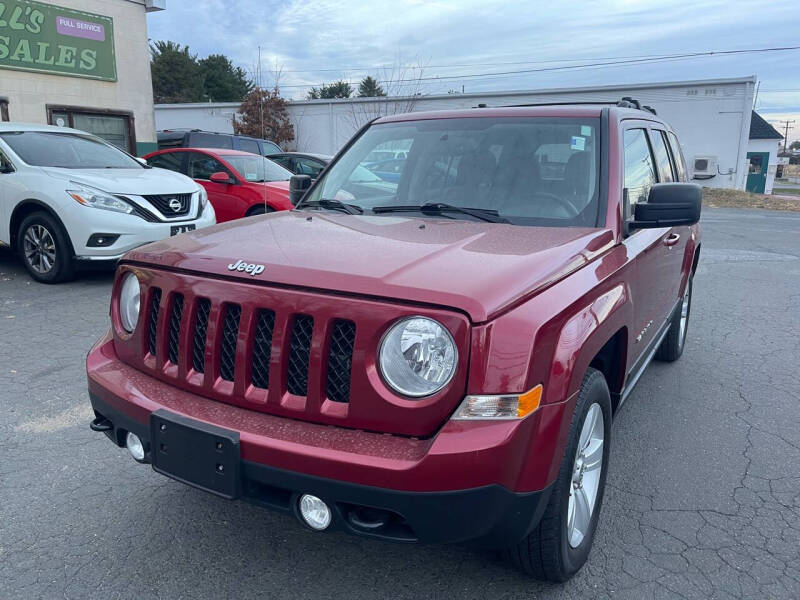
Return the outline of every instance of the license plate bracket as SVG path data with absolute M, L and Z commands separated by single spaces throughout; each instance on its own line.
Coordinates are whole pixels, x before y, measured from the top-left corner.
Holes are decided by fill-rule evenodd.
M 151 414 L 150 421 L 152 466 L 155 471 L 187 484 L 229 499 L 237 498 L 240 494 L 240 467 L 241 459 L 239 433 L 234 431 L 201 422 L 160 408 Z
M 171 226 L 170 231 L 170 236 L 174 236 L 183 233 L 196 230 L 196 224 L 188 224 L 186 225 L 175 225 Z

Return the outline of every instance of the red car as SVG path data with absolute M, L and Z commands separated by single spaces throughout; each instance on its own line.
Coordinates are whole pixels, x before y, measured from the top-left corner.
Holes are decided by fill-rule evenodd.
M 179 172 L 190 177 L 205 188 L 216 213 L 218 223 L 249 216 L 293 208 L 289 200 L 289 182 L 292 172 L 261 156 L 236 150 L 193 148 L 175 148 L 153 152 L 143 157 L 151 166 Z
M 548 580 L 565 581 L 585 563 L 597 528 L 613 439 L 612 421 L 652 358 L 672 362 L 681 356 L 687 337 L 694 275 L 700 255 L 700 187 L 689 182 L 676 134 L 654 112 L 627 98 L 609 105 L 490 108 L 385 116 L 363 128 L 312 185 L 307 174 L 292 177 L 293 210 L 171 238 L 132 250 L 120 261 L 112 293 L 110 330 L 87 354 L 88 387 L 95 418 L 91 425 L 160 473 L 227 498 L 245 498 L 292 515 L 307 527 L 404 542 L 472 542 L 499 547 L 524 571 Z M 397 182 L 380 180 L 361 165 L 374 150 L 407 148 L 407 162 Z M 667 388 L 662 403 L 679 401 Z

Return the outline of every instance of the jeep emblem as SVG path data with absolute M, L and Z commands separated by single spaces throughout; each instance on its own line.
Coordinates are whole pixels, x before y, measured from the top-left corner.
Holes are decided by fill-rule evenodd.
M 235 271 L 247 273 L 254 277 L 260 274 L 265 270 L 265 266 L 261 264 L 248 263 L 239 259 L 237 262 L 228 265 L 227 267 L 229 271 Z
M 169 200 L 168 205 L 171 210 L 176 213 L 180 211 L 182 207 L 182 203 L 177 198 L 173 198 Z

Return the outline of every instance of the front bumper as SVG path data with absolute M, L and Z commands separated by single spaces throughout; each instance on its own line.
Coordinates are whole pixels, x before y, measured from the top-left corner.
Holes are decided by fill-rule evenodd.
M 88 354 L 87 367 L 91 402 L 96 415 L 111 422 L 106 435 L 121 447 L 129 430 L 142 439 L 147 451 L 145 462 L 150 460 L 150 415 L 161 410 L 237 432 L 240 440 L 240 497 L 283 511 L 295 514 L 298 494 L 309 493 L 324 499 L 334 510 L 334 527 L 360 535 L 403 541 L 456 542 L 472 540 L 484 546 L 504 546 L 520 540 L 537 524 L 549 497 L 548 483 L 530 491 L 517 488 L 524 469 L 530 482 L 530 470 L 539 465 L 543 477 L 550 477 L 550 460 L 530 442 L 542 436 L 541 427 L 558 427 L 564 405 L 545 405 L 527 419 L 513 422 L 448 422 L 433 438 L 419 439 L 353 430 L 289 419 L 221 403 L 174 388 L 122 363 L 116 356 L 112 342 L 107 336 Z M 379 527 L 363 527 L 363 513 L 378 514 L 385 524 Z
M 117 261 L 128 251 L 143 245 L 170 237 L 172 227 L 192 225 L 199 229 L 216 224 L 216 216 L 213 208 L 209 202 L 199 218 L 170 222 L 149 222 L 136 215 L 125 215 L 79 206 L 83 212 L 75 215 L 82 218 L 71 219 L 68 224 L 68 229 L 75 252 L 75 258 L 85 263 L 89 261 Z M 110 234 L 119 235 L 118 239 L 111 245 L 104 247 L 93 247 L 87 246 L 88 239 L 95 234 Z

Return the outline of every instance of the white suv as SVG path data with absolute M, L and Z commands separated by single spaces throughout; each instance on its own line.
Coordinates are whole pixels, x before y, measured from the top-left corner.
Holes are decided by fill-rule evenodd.
M 78 130 L 44 125 L 16 123 L 0 123 L 0 243 L 16 248 L 31 276 L 40 282 L 54 283 L 70 279 L 77 264 L 88 261 L 116 261 L 130 249 L 180 233 L 215 224 L 217 219 L 204 189 L 188 177 L 174 172 L 150 167 L 99 138 Z

